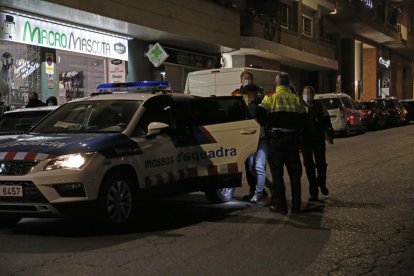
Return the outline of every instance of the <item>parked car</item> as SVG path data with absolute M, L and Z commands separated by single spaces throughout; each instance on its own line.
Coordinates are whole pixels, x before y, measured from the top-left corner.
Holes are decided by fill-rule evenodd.
M 400 100 L 400 101 L 403 105 L 407 111 L 407 118 L 408 122 L 413 121 L 414 121 L 414 99 L 403 99 L 405 100 Z
M 348 95 L 343 93 L 327 93 L 323 94 L 315 94 L 315 100 L 320 101 L 325 107 L 330 115 L 331 123 L 335 132 L 340 133 L 345 136 L 349 136 L 351 132 L 356 132 L 361 133 L 365 132 L 365 127 L 363 123 L 361 114 L 352 98 Z
M 403 124 L 407 124 L 408 123 L 407 116 L 407 112 L 403 105 L 394 97 L 388 97 L 384 98 L 378 98 L 376 99 L 381 107 L 389 113 L 389 117 L 388 124 L 390 126 L 399 126 Z
M 57 108 L 57 106 L 43 106 L 45 107 L 24 108 L 11 111 L 6 111 L 3 115 L 0 120 L 0 136 L 8 135 L 6 136 L 22 134 L 28 131 L 42 119 L 51 112 Z
M 377 100 L 370 100 L 372 101 L 368 101 L 359 103 L 360 110 L 362 117 L 363 115 L 363 120 L 366 124 L 367 129 L 371 130 L 382 129 L 386 127 L 388 122 L 388 117 L 389 115 L 387 111 L 381 108 L 380 103 L 379 104 Z
M 153 85 L 151 91 L 103 94 L 66 103 L 49 115 L 26 134 L 0 143 L 0 223 L 17 223 L 22 217 L 69 216 L 77 217 L 86 215 L 100 219 L 107 224 L 121 226 L 133 221 L 138 210 L 138 203 L 153 197 L 203 191 L 212 203 L 223 203 L 231 200 L 235 187 L 241 186 L 244 164 L 248 157 L 256 151 L 261 126 L 250 116 L 242 97 L 198 97 L 180 94 L 154 92 Z
M 400 125 L 405 125 L 409 123 L 408 117 L 408 113 L 406 109 L 402 103 L 397 99 L 395 97 L 391 97 L 390 100 L 392 101 L 392 105 L 393 103 L 395 109 L 397 109 L 400 116 Z

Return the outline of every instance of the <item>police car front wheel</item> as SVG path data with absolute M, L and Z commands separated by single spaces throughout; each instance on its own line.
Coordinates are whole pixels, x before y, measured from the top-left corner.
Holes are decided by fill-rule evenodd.
M 136 198 L 131 179 L 126 175 L 121 175 L 113 174 L 105 177 L 101 191 L 99 201 L 100 203 L 101 217 L 105 223 L 113 225 L 122 225 L 130 222 L 135 214 Z
M 235 189 L 233 188 L 224 188 L 220 189 L 213 189 L 205 191 L 206 198 L 211 202 L 214 203 L 224 203 L 228 202 L 232 199 L 234 192 Z

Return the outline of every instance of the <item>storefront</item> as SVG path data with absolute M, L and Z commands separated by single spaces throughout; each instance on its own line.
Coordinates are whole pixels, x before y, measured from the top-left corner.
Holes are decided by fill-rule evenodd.
M 60 104 L 70 100 L 86 96 L 93 92 L 97 84 L 108 81 L 117 81 L 122 82 L 126 80 L 126 62 L 128 58 L 128 37 L 70 24 L 23 13 L 12 10 L 0 10 L 0 43 L 1 67 L 0 82 L 1 102 L 15 108 L 24 106 L 27 102 L 27 92 L 32 91 L 38 92 L 40 99 L 44 101 L 51 96 L 57 97 Z

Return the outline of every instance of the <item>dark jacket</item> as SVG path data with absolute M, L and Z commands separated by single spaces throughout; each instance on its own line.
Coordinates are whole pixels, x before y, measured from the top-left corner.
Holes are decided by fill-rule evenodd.
M 303 130 L 303 141 L 305 145 L 311 143 L 320 142 L 324 142 L 325 138 L 325 135 L 332 136 L 333 132 L 332 126 L 330 120 L 329 114 L 320 102 L 316 101 L 313 101 L 313 105 L 309 106 L 307 105 L 306 119 L 305 126 Z
M 43 102 L 37 99 L 35 100 L 29 100 L 28 104 L 24 107 L 28 108 L 33 107 L 38 107 L 45 106 L 47 105 Z

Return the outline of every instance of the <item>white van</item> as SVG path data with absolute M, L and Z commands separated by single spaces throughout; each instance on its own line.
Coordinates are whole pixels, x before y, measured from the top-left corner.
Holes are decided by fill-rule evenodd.
M 237 68 L 227 68 L 203 70 L 189 73 L 187 77 L 184 94 L 188 94 L 198 96 L 229 96 L 233 91 L 241 86 L 240 80 L 240 76 L 243 71 L 247 71 L 252 73 L 254 77 L 254 83 L 263 88 L 264 92 L 271 92 L 275 90 L 275 85 L 274 83 L 275 77 L 278 71 L 267 70 L 245 67 L 241 67 Z

